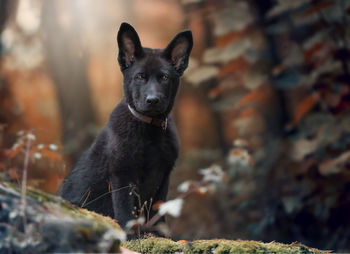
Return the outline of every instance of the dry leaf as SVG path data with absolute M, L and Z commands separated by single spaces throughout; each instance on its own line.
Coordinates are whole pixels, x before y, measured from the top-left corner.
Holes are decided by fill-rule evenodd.
M 326 28 L 316 33 L 311 37 L 307 38 L 302 44 L 302 48 L 305 50 L 309 50 L 317 44 L 318 44 L 325 40 L 329 34 L 330 30 L 329 28 Z
M 320 164 L 319 166 L 319 170 L 320 174 L 325 175 L 335 174 L 340 172 L 345 165 L 350 161 L 350 151 L 346 151 L 348 152 L 345 152 L 335 159 L 331 160 L 327 160 L 327 161 Z
M 246 74 L 244 77 L 244 86 L 250 90 L 254 90 L 257 89 L 257 88 L 268 80 L 268 74 L 260 71 L 255 71 L 254 68 L 253 69 L 246 73 Z
M 215 44 L 218 47 L 222 47 L 226 46 L 230 43 L 231 43 L 235 40 L 242 37 L 246 36 L 247 32 L 248 31 L 243 30 L 241 31 L 235 31 L 227 34 L 216 39 Z
M 220 69 L 214 66 L 202 66 L 189 72 L 185 75 L 185 79 L 189 82 L 195 85 L 198 85 L 203 82 L 211 79 L 216 77 L 215 76 L 218 74 L 219 70 Z
M 318 94 L 314 93 L 310 95 L 302 100 L 297 106 L 294 110 L 293 114 L 293 118 L 292 125 L 297 125 L 302 118 L 315 106 L 319 99 L 318 96 Z
M 278 0 L 278 4 L 271 9 L 270 9 L 266 15 L 266 17 L 271 18 L 278 15 L 282 14 L 285 12 L 294 10 L 302 6 L 311 2 L 311 0 L 296 0 L 290 1 L 282 0 Z
M 230 152 L 228 158 L 228 162 L 232 165 L 237 165 L 248 166 L 252 166 L 253 164 L 253 160 L 252 158 L 246 149 L 240 148 L 232 148 Z
M 238 104 L 238 108 L 239 107 L 245 106 L 251 103 L 263 103 L 270 98 L 271 95 L 268 89 L 265 88 L 260 86 L 259 88 L 254 90 L 247 94 L 242 98 Z
M 236 2 L 232 2 L 231 5 L 227 6 L 219 11 L 215 12 L 211 17 L 214 23 L 214 35 L 217 37 L 222 36 L 228 34 L 233 31 L 239 31 L 245 28 L 254 21 L 254 17 L 249 5 L 247 1 L 238 1 Z
M 335 1 L 333 0 L 329 1 L 320 1 L 319 3 L 315 2 L 311 7 L 306 9 L 302 14 L 306 16 L 316 13 L 320 12 L 320 11 L 329 7 L 335 4 Z
M 246 60 L 242 57 L 240 57 L 221 68 L 220 72 L 218 74 L 218 78 L 224 78 L 225 76 L 234 74 L 236 72 L 241 72 L 244 70 L 246 70 L 248 65 Z
M 164 203 L 163 201 L 159 201 L 155 203 L 152 207 L 153 210 L 158 210 L 160 206 Z
M 300 161 L 304 159 L 306 155 L 308 155 L 314 153 L 317 148 L 318 144 L 318 140 L 317 139 L 309 140 L 305 139 L 301 139 L 294 142 L 293 143 L 291 151 L 291 158 L 297 161 Z
M 167 202 L 161 204 L 158 211 L 159 214 L 162 215 L 168 214 L 174 217 L 178 217 L 180 216 L 184 200 L 182 199 L 177 198 L 177 199 L 167 201 Z
M 226 46 L 227 47 L 221 48 L 216 47 L 214 48 L 210 48 L 205 51 L 203 55 L 203 59 L 204 63 L 210 64 L 219 63 L 225 64 L 239 57 L 240 55 L 244 54 L 246 50 L 252 47 L 251 45 L 251 41 L 247 38 L 241 38 L 243 39 L 238 39 L 231 43 Z

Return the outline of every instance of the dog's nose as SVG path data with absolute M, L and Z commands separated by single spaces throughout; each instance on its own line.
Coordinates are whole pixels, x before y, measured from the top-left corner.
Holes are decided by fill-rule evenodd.
M 159 103 L 159 98 L 155 96 L 147 96 L 146 101 L 147 103 L 151 105 L 155 105 Z

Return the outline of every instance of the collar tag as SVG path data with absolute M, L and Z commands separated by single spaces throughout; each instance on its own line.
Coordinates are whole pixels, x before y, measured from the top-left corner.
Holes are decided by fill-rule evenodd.
M 166 120 L 162 121 L 161 126 L 164 131 L 167 129 L 168 123 L 168 118 L 166 118 L 164 119 Z

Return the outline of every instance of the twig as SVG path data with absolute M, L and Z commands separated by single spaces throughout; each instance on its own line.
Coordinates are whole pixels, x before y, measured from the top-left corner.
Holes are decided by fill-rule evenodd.
M 91 193 L 91 192 L 90 188 L 89 188 L 85 199 L 82 205 L 82 207 L 84 207 Z M 85 194 L 82 196 L 83 197 Z
M 21 202 L 22 206 L 23 218 L 22 216 L 23 222 L 24 232 L 27 233 L 27 227 L 26 208 L 26 201 L 27 181 L 27 176 L 29 160 L 30 150 L 30 146 L 31 140 L 28 136 L 32 134 L 30 131 L 27 135 L 26 145 L 25 152 L 24 164 L 23 169 L 22 183 L 21 190 Z
M 150 212 L 152 208 L 153 199 L 151 196 L 149 206 L 145 205 L 145 208 L 147 213 L 147 217 L 146 221 L 149 221 L 150 219 Z
M 139 209 L 137 216 L 136 214 L 136 218 L 141 218 L 139 217 L 143 216 L 143 205 L 141 205 L 141 197 L 135 190 L 134 188 L 132 191 L 132 193 L 137 197 L 138 201 Z M 141 226 L 138 222 L 137 226 L 137 230 L 138 238 L 141 238 Z
M 84 196 L 85 197 L 85 202 L 84 200 L 82 207 L 84 205 L 86 201 L 86 197 L 85 196 L 88 195 L 89 197 L 91 190 L 90 192 L 90 188 L 88 188 L 84 193 L 79 200 L 79 202 L 83 200 Z
M 90 201 L 86 203 L 85 203 L 81 206 L 82 208 L 103 197 L 104 196 L 113 192 L 116 192 L 126 188 L 132 188 L 132 187 L 128 185 L 129 186 L 125 186 L 115 190 L 109 191 L 105 193 Z

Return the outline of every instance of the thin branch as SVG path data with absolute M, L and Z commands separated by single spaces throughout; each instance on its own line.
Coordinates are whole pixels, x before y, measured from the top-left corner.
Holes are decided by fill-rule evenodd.
M 125 186 L 115 190 L 109 191 L 92 200 L 81 206 L 82 208 L 92 203 L 93 202 L 94 202 L 108 194 L 113 193 L 111 192 L 116 192 L 126 188 L 131 188 L 131 186 L 127 185 L 129 186 Z
M 82 207 L 84 207 L 91 193 L 91 192 L 90 188 L 89 188 L 85 199 L 82 205 Z
M 88 195 L 89 195 L 90 191 L 90 188 L 88 188 L 84 193 L 79 200 L 79 202 L 83 200 L 84 196 L 86 198 L 85 199 L 87 198 L 85 196 Z M 85 203 L 84 201 L 83 204 Z
M 141 218 L 139 217 L 143 216 L 143 205 L 141 205 L 141 197 L 135 190 L 134 188 L 132 191 L 132 192 L 137 198 L 138 199 L 139 211 L 137 213 L 136 218 Z M 142 237 L 141 236 L 141 226 L 138 222 L 137 226 L 137 230 L 138 238 Z
M 23 170 L 22 182 L 21 191 L 21 200 L 23 216 L 22 218 L 23 220 L 23 224 L 25 233 L 27 233 L 27 227 L 26 208 L 26 200 L 27 184 L 28 166 L 29 162 L 30 150 L 30 146 L 31 140 L 28 136 L 33 134 L 30 131 L 27 135 L 25 152 L 25 156 Z
M 153 199 L 151 196 L 149 206 L 146 205 L 145 208 L 147 212 L 147 217 L 146 221 L 149 221 L 150 219 L 150 214 L 152 207 Z

